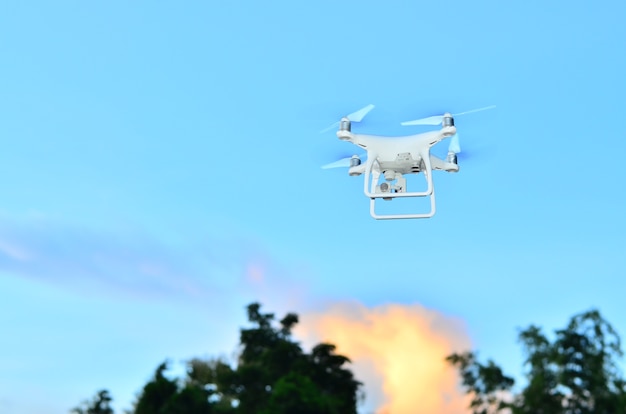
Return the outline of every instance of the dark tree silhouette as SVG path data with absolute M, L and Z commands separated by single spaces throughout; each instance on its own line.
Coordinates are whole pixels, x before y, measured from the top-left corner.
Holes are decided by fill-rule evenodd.
M 164 376 L 164 372 L 167 368 L 167 363 L 163 362 L 158 367 L 152 380 L 143 387 L 143 390 L 135 406 L 134 414 L 166 414 L 166 410 L 178 393 L 178 386 L 176 381 L 168 379 Z
M 292 329 L 298 322 L 298 315 L 290 313 L 276 324 L 274 314 L 261 312 L 261 304 L 253 303 L 247 307 L 248 320 L 252 326 L 241 330 L 240 341 L 241 352 L 234 367 L 220 359 L 193 359 L 188 362 L 186 378 L 180 379 L 170 379 L 165 374 L 167 363 L 159 364 L 153 377 L 143 388 L 139 395 L 131 414 L 351 414 L 356 414 L 361 384 L 346 366 L 350 362 L 347 357 L 336 354 L 334 345 L 322 343 L 314 347 L 309 355 L 292 337 Z M 78 414 L 114 414 L 110 411 L 74 411 Z
M 344 365 L 350 362 L 347 357 L 334 354 L 335 346 L 330 344 L 320 344 L 314 347 L 311 354 L 305 353 L 297 342 L 292 339 L 291 331 L 298 321 L 297 315 L 290 313 L 281 320 L 278 327 L 273 327 L 274 315 L 270 313 L 261 313 L 259 304 L 255 303 L 248 306 L 248 318 L 254 327 L 241 330 L 241 341 L 242 351 L 236 369 L 228 370 L 223 364 L 216 376 L 217 390 L 230 400 L 238 402 L 236 413 L 260 413 L 270 411 L 280 413 L 302 412 L 350 414 L 355 413 L 360 393 L 361 384 Z
M 71 412 L 75 414 L 113 414 L 113 410 L 110 406 L 112 399 L 107 390 L 100 390 L 96 395 L 91 401 L 87 401 L 83 402 L 82 406 L 72 409 Z
M 471 408 L 475 414 L 497 413 L 507 409 L 514 414 L 605 414 L 626 413 L 626 384 L 615 363 L 622 355 L 620 338 L 611 325 L 595 309 L 573 316 L 565 329 L 555 330 L 555 338 L 552 342 L 544 335 L 539 327 L 532 325 L 519 333 L 519 340 L 524 348 L 527 383 L 518 394 L 513 392 L 514 379 L 504 375 L 499 367 L 491 360 L 485 365 L 478 362 L 474 353 L 453 354 L 446 359 L 458 368 L 467 393 L 472 395 Z

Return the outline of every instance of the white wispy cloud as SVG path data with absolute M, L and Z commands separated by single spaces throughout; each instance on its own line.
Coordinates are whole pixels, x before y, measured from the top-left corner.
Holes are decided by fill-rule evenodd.
M 0 239 L 0 253 L 11 258 L 15 260 L 22 261 L 27 261 L 32 256 L 28 252 L 21 247 L 13 243 L 3 239 Z
M 282 285 L 288 289 L 295 289 L 295 285 L 291 283 L 289 270 L 281 266 L 257 244 L 244 238 L 225 240 L 218 237 L 201 239 L 195 238 L 187 243 L 173 243 L 146 233 L 130 232 L 108 232 L 80 226 L 43 217 L 15 218 L 0 215 L 0 272 L 38 280 L 72 289 L 96 292 L 106 291 L 141 297 L 176 298 L 187 300 L 216 300 L 235 293 L 252 298 L 256 295 L 269 299 L 270 286 Z

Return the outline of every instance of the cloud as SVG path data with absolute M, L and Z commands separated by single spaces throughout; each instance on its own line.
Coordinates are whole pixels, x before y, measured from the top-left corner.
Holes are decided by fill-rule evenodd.
M 457 372 L 445 363 L 444 358 L 451 353 L 470 349 L 471 344 L 464 326 L 460 321 L 419 305 L 407 305 L 393 304 L 369 308 L 355 302 L 334 304 L 323 312 L 304 314 L 294 334 L 303 340 L 306 347 L 323 340 L 337 345 L 337 352 L 352 358 L 355 376 L 365 383 L 366 404 L 380 414 L 457 414 L 467 412 L 468 401 L 459 389 L 459 378 Z
M 258 244 L 244 237 L 224 239 L 206 237 L 198 238 L 193 229 L 187 229 L 186 242 L 173 242 L 144 232 L 130 231 L 107 232 L 39 216 L 23 218 L 0 216 L 0 272 L 53 284 L 64 288 L 99 294 L 106 292 L 147 299 L 179 299 L 199 302 L 233 300 L 276 300 L 272 287 L 279 286 L 293 293 L 298 291 L 290 269 L 280 265 Z
M 0 216 L 0 272 L 48 283 L 64 288 L 97 295 L 111 293 L 146 299 L 163 299 L 210 304 L 259 301 L 278 314 L 293 310 L 310 308 L 313 298 L 307 298 L 307 280 L 312 280 L 310 270 L 299 264 L 286 266 L 276 262 L 270 254 L 253 241 L 244 237 L 232 237 L 228 240 L 207 238 L 173 242 L 139 232 L 107 232 L 40 217 L 16 220 Z M 338 352 L 351 357 L 357 378 L 365 383 L 366 405 L 380 414 L 413 414 L 418 412 L 437 414 L 466 413 L 467 400 L 459 393 L 457 373 L 442 360 L 452 352 L 470 349 L 470 343 L 463 324 L 457 320 L 418 305 L 403 305 L 393 304 L 370 308 L 354 302 L 335 303 L 322 312 L 299 312 L 302 322 L 296 327 L 295 336 L 304 340 L 307 347 L 324 340 L 338 345 Z
M 23 249 L 22 247 L 15 244 L 6 240 L 0 239 L 0 254 L 7 256 L 12 259 L 19 261 L 26 261 L 30 258 L 30 254 Z

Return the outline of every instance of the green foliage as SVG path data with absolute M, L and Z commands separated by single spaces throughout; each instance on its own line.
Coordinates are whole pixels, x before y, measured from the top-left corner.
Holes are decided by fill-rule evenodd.
M 209 402 L 209 392 L 201 387 L 197 387 L 192 385 L 187 385 L 181 389 L 174 395 L 170 399 L 164 406 L 163 412 L 169 414 L 210 414 L 215 412 Z
M 292 372 L 281 378 L 277 381 L 269 399 L 267 406 L 260 414 L 313 414 L 332 413 L 337 412 L 322 394 L 318 386 L 309 378 L 298 373 Z
M 573 316 L 566 328 L 555 331 L 555 338 L 552 342 L 544 335 L 539 327 L 532 325 L 519 333 L 519 340 L 524 350 L 527 384 L 518 394 L 512 393 L 513 379 L 503 375 L 501 370 L 491 360 L 484 366 L 476 360 L 474 353 L 454 354 L 446 359 L 459 369 L 466 392 L 472 396 L 471 410 L 476 414 L 498 413 L 507 408 L 514 414 L 610 414 L 626 412 L 626 384 L 615 364 L 622 355 L 620 338 L 609 323 L 603 319 L 596 309 Z
M 91 402 L 87 401 L 82 403 L 82 407 L 77 407 L 71 410 L 72 413 L 77 414 L 113 414 L 113 410 L 110 406 L 112 399 L 107 390 L 100 390 L 96 395 Z
M 262 312 L 258 302 L 247 306 L 248 319 L 252 326 L 241 330 L 240 341 L 241 351 L 235 368 L 220 359 L 205 360 L 196 358 L 187 362 L 187 372 L 184 380 L 166 378 L 167 363 L 159 364 L 153 377 L 143 388 L 130 414 L 246 414 L 250 413 L 269 414 L 355 414 L 361 384 L 345 366 L 350 362 L 347 357 L 335 354 L 335 345 L 322 343 L 315 346 L 309 355 L 291 336 L 293 327 L 298 323 L 298 316 L 290 312 L 276 326 L 274 314 Z M 114 414 L 110 411 L 75 411 L 76 414 Z
M 514 384 L 513 378 L 505 376 L 502 371 L 493 361 L 489 360 L 485 366 L 476 360 L 476 353 L 468 352 L 461 354 L 453 354 L 446 358 L 448 362 L 458 367 L 462 377 L 462 383 L 473 397 L 470 406 L 475 414 L 486 414 L 495 413 L 509 406 L 501 397 L 501 393 L 509 390 Z
M 149 383 L 144 386 L 143 391 L 135 406 L 134 414 L 165 414 L 170 401 L 175 398 L 178 393 L 178 386 L 175 380 L 171 380 L 165 377 L 163 373 L 167 368 L 167 363 L 165 362 L 158 366 L 153 379 Z
M 248 306 L 248 317 L 253 327 L 241 330 L 241 344 L 243 348 L 237 368 L 231 372 L 225 369 L 216 377 L 218 389 L 231 399 L 239 402 L 237 413 L 260 413 L 270 408 L 277 412 L 279 405 L 285 403 L 284 409 L 290 407 L 288 412 L 336 413 L 347 414 L 356 413 L 360 383 L 344 365 L 350 362 L 348 358 L 334 353 L 335 347 L 330 344 L 320 344 L 314 347 L 311 354 L 306 354 L 297 342 L 291 338 L 292 327 L 299 321 L 296 314 L 288 314 L 280 322 L 278 327 L 273 327 L 274 315 L 269 313 L 265 314 L 260 312 L 260 305 L 255 303 Z M 305 386 L 302 390 L 297 390 L 297 384 Z

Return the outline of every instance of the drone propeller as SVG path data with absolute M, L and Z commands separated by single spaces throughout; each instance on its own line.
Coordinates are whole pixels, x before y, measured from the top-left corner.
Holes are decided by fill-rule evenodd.
M 449 146 L 448 151 L 457 154 L 459 154 L 461 151 L 459 140 L 459 136 L 457 132 L 456 134 L 452 136 L 450 142 Z
M 368 113 L 375 107 L 371 104 L 363 108 L 346 116 L 347 119 L 352 122 L 360 122 L 365 116 Z M 323 133 L 328 131 L 336 127 L 340 124 L 340 120 L 319 132 Z
M 444 115 L 436 115 L 438 116 L 433 116 L 425 118 L 409 121 L 402 122 L 401 125 L 405 126 L 414 125 L 437 125 L 442 124 Z M 454 114 L 451 116 L 456 116 L 468 114 L 485 110 L 495 108 L 495 104 L 491 106 L 485 107 L 463 112 Z
M 357 159 L 359 159 L 359 163 L 361 163 L 366 159 L 367 155 L 368 154 L 362 154 L 361 156 L 355 155 L 354 155 L 350 157 L 343 158 L 334 162 L 327 164 L 321 167 L 323 169 L 342 168 L 346 168 L 351 167 L 352 160 L 356 158 Z

